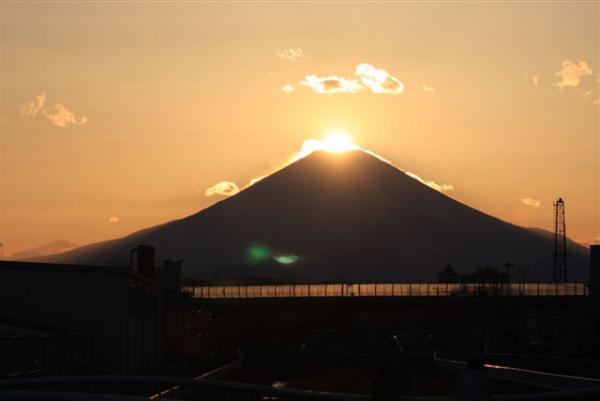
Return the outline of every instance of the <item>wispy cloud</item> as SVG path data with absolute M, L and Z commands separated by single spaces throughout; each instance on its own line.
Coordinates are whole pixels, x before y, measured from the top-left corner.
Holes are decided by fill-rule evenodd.
M 561 65 L 561 69 L 555 75 L 561 78 L 561 81 L 555 84 L 559 89 L 563 89 L 565 87 L 576 87 L 580 84 L 582 76 L 583 77 L 592 75 L 592 70 L 589 66 L 587 62 L 583 61 L 579 61 L 577 64 L 569 60 L 564 60 Z
M 423 83 L 423 87 L 422 85 L 424 91 L 432 93 L 436 92 L 435 91 L 435 89 L 431 86 L 425 83 Z
M 363 89 L 362 85 L 356 80 L 349 80 L 343 77 L 335 76 L 320 77 L 316 75 L 309 75 L 302 81 L 300 83 L 311 88 L 316 93 L 324 94 L 343 93 L 353 93 Z
M 38 113 L 42 110 L 46 101 L 46 94 L 42 92 L 38 95 L 36 95 L 32 101 L 22 104 L 19 111 L 20 115 L 32 117 L 36 117 Z
M 63 104 L 57 104 L 53 106 L 53 111 L 49 112 L 45 112 L 46 118 L 51 121 L 53 125 L 60 127 L 65 127 L 68 125 L 82 125 L 88 122 L 88 118 L 86 116 L 82 116 L 78 117 L 70 110 Z
M 521 203 L 527 206 L 538 208 L 541 204 L 541 201 L 535 199 L 529 198 L 523 198 L 519 201 L 521 201 Z
M 117 216 L 111 216 L 108 218 L 108 222 L 113 223 L 118 223 L 120 220 L 121 219 Z
M 416 174 L 411 172 L 406 171 L 405 174 L 414 179 L 426 185 L 435 190 L 443 193 L 446 192 L 454 190 L 453 186 L 449 184 L 439 184 L 432 180 L 427 180 L 422 178 Z
M 306 55 L 302 49 L 300 48 L 286 48 L 279 52 L 278 53 L 279 57 L 290 61 L 296 61 L 297 59 L 306 57 Z
M 238 186 L 234 182 L 228 181 L 222 181 L 212 186 L 205 191 L 205 196 L 210 197 L 215 195 L 226 196 L 231 196 L 237 194 L 239 190 Z
M 538 86 L 540 81 L 539 82 L 539 77 L 538 75 L 528 76 L 530 75 L 525 75 L 525 86 L 527 87 Z
M 289 94 L 293 93 L 295 90 L 294 86 L 290 84 L 285 84 L 287 85 L 283 85 L 281 89 L 284 93 Z
M 366 63 L 362 63 L 356 67 L 356 75 L 358 75 L 363 85 L 368 88 L 374 93 L 398 94 L 404 92 L 404 85 L 396 78 L 392 76 L 385 70 L 377 68 L 372 65 Z
M 47 97 L 43 92 L 38 95 L 36 95 L 32 101 L 22 104 L 19 111 L 20 115 L 33 118 L 37 117 L 39 115 L 37 114 L 45 116 L 53 125 L 60 127 L 65 127 L 68 125 L 82 125 L 88 122 L 88 118 L 85 116 L 77 116 L 62 103 L 58 103 L 49 109 L 45 107 Z
M 584 98 L 588 98 L 592 95 L 594 94 L 594 90 L 589 90 L 585 91 L 582 91 L 581 94 Z
M 398 79 L 389 74 L 387 71 L 377 68 L 372 65 L 366 63 L 362 63 L 356 67 L 355 72 L 356 78 L 349 79 L 344 77 L 335 75 L 327 76 L 308 75 L 300 83 L 310 88 L 316 93 L 323 94 L 346 93 L 354 93 L 363 90 L 369 90 L 374 93 L 379 94 L 398 94 L 404 92 L 404 84 Z

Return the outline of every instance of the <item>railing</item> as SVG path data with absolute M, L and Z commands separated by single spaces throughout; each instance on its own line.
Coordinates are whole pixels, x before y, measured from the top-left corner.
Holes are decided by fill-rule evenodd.
M 310 284 L 227 286 L 188 286 L 183 288 L 195 298 L 216 299 L 255 298 L 300 298 L 323 297 L 453 297 L 468 296 L 472 297 L 486 295 L 492 296 L 527 297 L 560 297 L 565 296 L 574 297 L 590 295 L 587 283 L 577 283 L 392 283 L 340 284 Z
M 94 376 L 81 376 L 77 377 L 59 377 L 34 379 L 0 380 L 0 400 L 43 401 L 133 401 L 148 400 L 147 396 L 139 396 L 161 386 L 176 386 L 189 387 L 192 392 L 191 399 L 199 399 L 229 401 L 261 401 L 274 399 L 296 401 L 371 401 L 370 395 L 362 395 L 279 388 L 262 385 L 203 379 L 197 380 L 186 378 L 158 377 Z M 600 396 L 600 386 L 572 390 L 492 396 L 490 400 L 505 401 L 532 401 L 553 400 L 557 401 L 580 400 L 598 400 Z M 455 396 L 444 396 L 442 397 L 399 397 L 397 401 L 456 401 Z M 127 395 L 116 390 L 127 390 Z M 131 389 L 137 390 L 134 394 Z

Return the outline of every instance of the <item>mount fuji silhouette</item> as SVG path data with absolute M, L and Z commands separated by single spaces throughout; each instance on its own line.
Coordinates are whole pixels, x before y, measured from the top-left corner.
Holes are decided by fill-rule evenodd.
M 129 265 L 129 252 L 139 244 L 154 245 L 160 259 L 183 259 L 184 277 L 214 282 L 368 282 L 435 281 L 449 258 L 457 272 L 467 273 L 484 266 L 503 268 L 507 261 L 514 265 L 513 272 L 527 271 L 528 280 L 550 281 L 552 277 L 553 235 L 547 231 L 516 226 L 469 207 L 426 186 L 395 167 L 365 152 L 358 150 L 339 154 L 317 151 L 293 163 L 235 195 L 188 217 L 136 232 L 125 237 L 80 247 L 65 253 L 44 257 L 42 261 L 92 265 Z M 569 240 L 569 280 L 584 280 L 588 278 L 587 249 Z

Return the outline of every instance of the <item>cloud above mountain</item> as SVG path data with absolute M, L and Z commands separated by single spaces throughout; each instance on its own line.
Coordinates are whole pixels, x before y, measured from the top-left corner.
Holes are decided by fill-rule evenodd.
M 226 196 L 231 196 L 237 194 L 239 190 L 238 186 L 234 182 L 228 181 L 222 181 L 208 188 L 205 192 L 205 196 L 210 197 L 215 195 Z
M 316 93 L 323 94 L 346 93 L 352 93 L 357 92 L 363 89 L 363 86 L 356 80 L 349 80 L 343 77 L 337 76 L 328 76 L 320 77 L 316 75 L 308 75 L 300 83 L 312 89 Z
M 360 91 L 367 90 L 375 94 L 389 94 L 394 95 L 403 93 L 404 89 L 404 84 L 397 78 L 388 73 L 386 70 L 379 68 L 367 63 L 361 63 L 355 69 L 355 78 L 347 78 L 338 75 L 320 76 L 313 74 L 307 76 L 299 83 L 310 88 L 316 93 L 321 94 L 350 93 L 355 93 Z
M 437 191 L 442 193 L 455 190 L 453 186 L 449 184 L 439 184 L 432 180 L 427 180 L 422 178 L 418 175 L 414 173 L 406 171 L 405 174 L 414 179 L 415 179 L 423 184 L 424 184 Z
M 306 57 L 306 55 L 303 50 L 304 49 L 298 48 L 288 48 L 281 50 L 278 54 L 280 58 L 290 61 L 296 61 L 297 59 Z

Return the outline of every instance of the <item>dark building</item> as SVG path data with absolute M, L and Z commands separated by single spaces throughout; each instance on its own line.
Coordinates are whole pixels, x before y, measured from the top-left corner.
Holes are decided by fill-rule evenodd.
M 456 272 L 454 270 L 448 261 L 444 269 L 441 273 L 438 274 L 438 282 L 443 283 L 459 283 L 460 281 L 460 275 Z
M 81 357 L 88 361 L 87 370 L 98 373 L 151 373 L 159 370 L 163 356 L 163 322 L 165 297 L 169 291 L 177 291 L 180 282 L 181 262 L 166 261 L 163 267 L 154 268 L 154 249 L 150 247 L 140 247 L 135 250 L 137 261 L 133 267 L 105 267 L 6 261 L 0 262 L 0 322 L 4 321 L 5 332 L 18 330 L 21 334 L 26 327 L 39 328 L 48 337 L 56 339 L 55 345 L 46 340 L 44 346 L 53 348 L 52 353 L 62 355 L 60 364 L 53 369 L 59 373 L 72 373 L 72 358 Z M 84 341 L 84 346 L 78 345 L 77 341 Z

